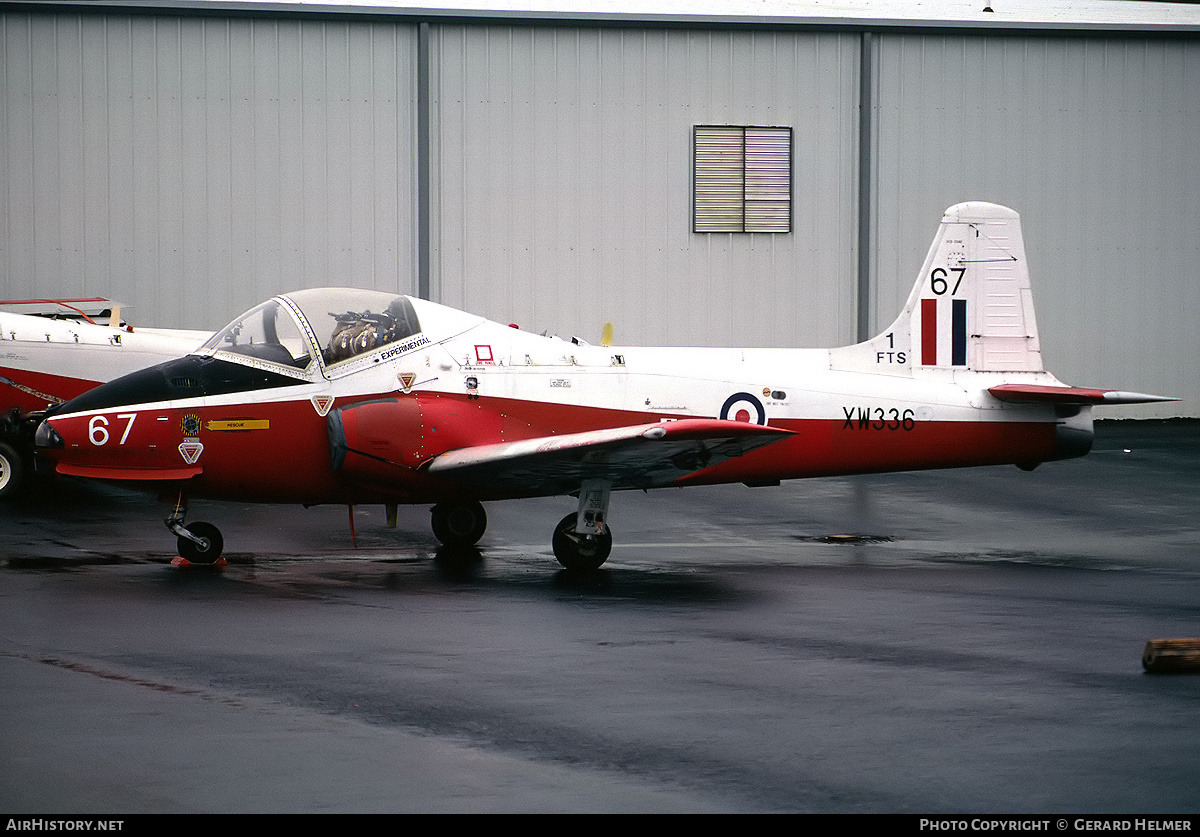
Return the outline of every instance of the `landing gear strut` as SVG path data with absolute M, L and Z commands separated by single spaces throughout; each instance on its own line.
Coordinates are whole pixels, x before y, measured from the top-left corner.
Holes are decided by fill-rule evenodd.
M 447 547 L 467 547 L 475 545 L 484 534 L 487 524 L 487 518 L 481 503 L 473 502 L 441 503 L 432 507 L 431 511 L 433 532 L 440 542 Z
M 218 527 L 206 522 L 196 522 L 186 526 L 182 525 L 186 515 L 186 503 L 181 496 L 172 515 L 164 521 L 167 527 L 178 536 L 177 545 L 179 555 L 190 563 L 201 565 L 213 565 L 221 558 L 223 549 L 223 539 Z

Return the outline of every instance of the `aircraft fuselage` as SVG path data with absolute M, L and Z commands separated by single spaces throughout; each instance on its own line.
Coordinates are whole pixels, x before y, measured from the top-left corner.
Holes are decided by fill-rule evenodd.
M 1075 446 L 1064 448 L 1058 432 L 1065 420 L 1052 405 L 999 406 L 977 379 L 974 392 L 953 381 L 882 377 L 830 370 L 828 350 L 596 347 L 532 335 L 484 321 L 466 334 L 443 343 L 423 343 L 341 379 L 248 381 L 249 389 L 192 397 L 137 401 L 139 386 L 126 384 L 111 405 L 104 388 L 93 392 L 95 406 L 54 420 L 71 463 L 59 471 L 86 476 L 139 478 L 152 483 L 186 482 L 186 492 L 267 502 L 437 502 L 465 491 L 421 470 L 425 460 L 457 448 L 687 418 L 716 418 L 779 427 L 794 435 L 685 476 L 672 484 L 751 483 L 839 474 L 1010 463 L 1031 464 L 1082 452 L 1078 435 L 1091 432 L 1088 407 L 1070 418 Z M 328 413 L 381 399 L 395 404 L 384 418 L 356 428 L 352 446 L 372 466 L 334 469 Z M 230 376 L 224 361 L 210 359 L 206 365 L 171 362 L 152 373 L 162 378 L 191 377 L 194 388 L 211 391 Z M 471 486 L 472 499 L 485 500 L 545 492 Z

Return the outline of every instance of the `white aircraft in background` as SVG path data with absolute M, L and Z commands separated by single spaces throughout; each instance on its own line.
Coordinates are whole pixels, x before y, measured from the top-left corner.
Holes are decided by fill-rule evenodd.
M 0 498 L 11 497 L 21 490 L 31 469 L 33 431 L 42 411 L 51 405 L 63 403 L 104 382 L 191 352 L 210 337 L 212 332 L 140 328 L 135 330 L 121 319 L 121 305 L 105 298 L 0 301 Z

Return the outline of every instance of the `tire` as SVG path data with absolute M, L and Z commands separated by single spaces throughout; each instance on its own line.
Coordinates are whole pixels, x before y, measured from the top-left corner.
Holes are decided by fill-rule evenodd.
M 466 502 L 462 503 L 444 503 L 433 506 L 431 510 L 433 532 L 440 542 L 447 547 L 467 547 L 475 545 L 482 537 L 486 530 L 487 518 L 483 506 L 478 502 Z
M 209 541 L 207 549 L 184 537 L 179 537 L 177 543 L 179 555 L 192 564 L 205 565 L 212 565 L 221 557 L 223 549 L 223 539 L 218 527 L 205 522 L 197 522 L 184 527 L 190 532 Z
M 15 496 L 19 493 L 27 478 L 27 470 L 26 460 L 15 447 L 5 442 L 0 442 L 0 499 L 7 499 Z
M 556 558 L 563 567 L 572 571 L 586 571 L 598 569 L 608 559 L 612 546 L 612 534 L 606 523 L 601 535 L 589 536 L 581 535 L 573 531 L 577 515 L 573 513 L 563 518 L 555 528 L 552 540 L 552 547 Z

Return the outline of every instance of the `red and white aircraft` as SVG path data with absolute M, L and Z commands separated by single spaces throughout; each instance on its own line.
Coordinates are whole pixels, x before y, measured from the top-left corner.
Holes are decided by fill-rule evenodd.
M 60 474 L 150 483 L 177 495 L 310 504 L 431 503 L 433 531 L 445 545 L 472 545 L 485 533 L 483 500 L 577 494 L 577 508 L 553 529 L 553 553 L 568 568 L 598 568 L 612 544 L 606 513 L 610 491 L 719 483 L 777 484 L 778 480 L 831 475 L 1010 463 L 1026 468 L 1088 452 L 1092 439 L 1091 406 L 1167 400 L 1157 396 L 1065 386 L 1043 369 L 1018 214 L 1001 206 L 973 201 L 948 208 L 910 297 L 897 320 L 875 339 L 836 349 L 657 348 L 592 346 L 538 336 L 419 299 L 354 289 L 311 289 L 275 297 L 239 317 L 196 353 L 107 383 L 61 406 L 38 428 L 37 443 Z M 220 557 L 222 537 L 210 523 L 185 524 L 182 502 L 167 524 L 177 535 L 181 555 L 196 563 Z

